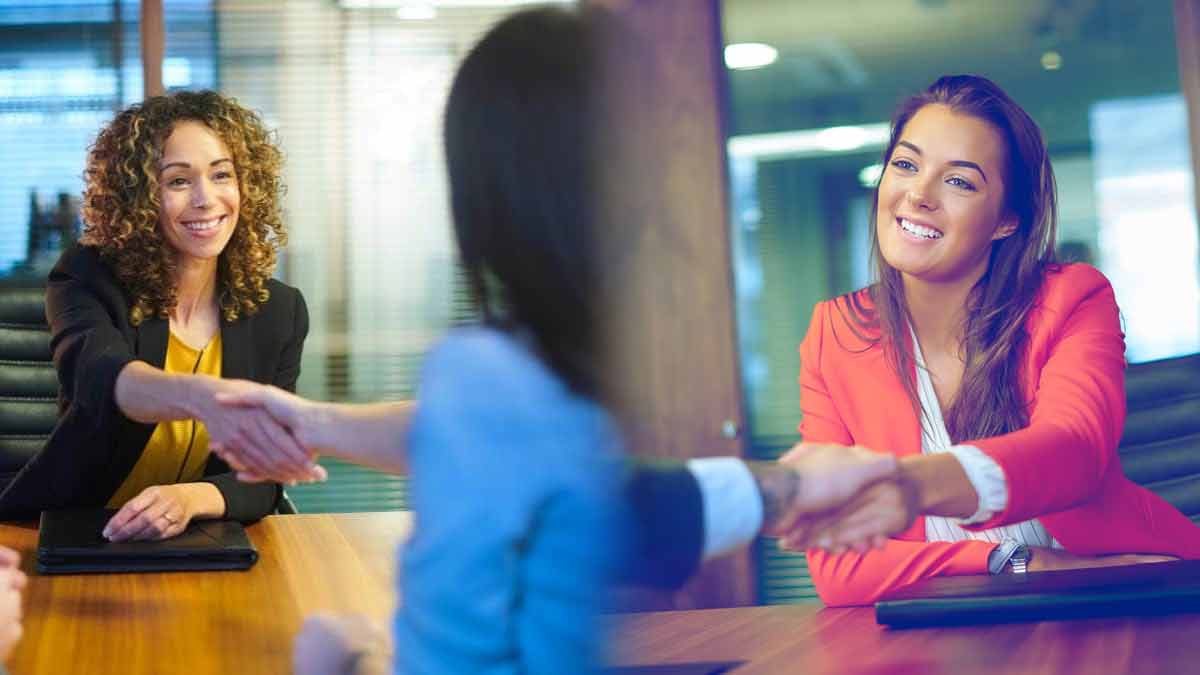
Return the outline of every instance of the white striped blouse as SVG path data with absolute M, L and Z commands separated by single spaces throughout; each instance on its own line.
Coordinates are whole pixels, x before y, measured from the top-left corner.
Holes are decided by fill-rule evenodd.
M 913 337 L 919 399 L 924 413 L 922 417 L 922 454 L 950 452 L 958 458 L 981 499 L 980 510 L 968 520 L 938 516 L 925 516 L 926 541 L 950 541 L 979 540 L 998 543 L 1005 539 L 1013 539 L 1031 546 L 1062 548 L 1040 522 L 1034 519 L 1011 525 L 981 531 L 965 530 L 959 524 L 984 521 L 1007 503 L 1008 492 L 1003 473 L 996 462 L 972 445 L 952 445 L 930 375 L 925 366 L 920 346 L 914 333 Z

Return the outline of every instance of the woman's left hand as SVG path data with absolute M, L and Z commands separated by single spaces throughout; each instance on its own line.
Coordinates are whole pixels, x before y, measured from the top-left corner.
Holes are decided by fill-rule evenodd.
M 103 536 L 111 541 L 148 540 L 160 540 L 176 536 L 184 531 L 192 519 L 202 512 L 198 491 L 209 488 L 220 496 L 214 485 L 205 483 L 178 484 L 150 486 L 126 503 L 110 520 L 103 530 Z

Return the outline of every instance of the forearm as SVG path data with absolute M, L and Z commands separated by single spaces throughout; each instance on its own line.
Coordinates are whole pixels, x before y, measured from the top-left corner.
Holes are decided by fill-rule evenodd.
M 314 412 L 316 445 L 322 453 L 389 473 L 402 474 L 408 472 L 407 434 L 416 405 L 413 401 L 363 404 L 343 404 L 327 403 L 319 404 Z
M 215 388 L 209 376 L 170 374 L 141 361 L 132 361 L 122 368 L 117 378 L 115 388 L 115 400 L 118 408 L 129 418 L 139 422 L 148 423 L 173 420 L 198 418 L 203 403 L 210 400 Z
M 979 497 L 957 458 L 947 453 L 911 456 L 900 459 L 901 472 L 915 489 L 918 496 L 918 512 L 927 515 L 966 518 L 976 513 L 979 503 Z
M 987 573 L 987 558 L 995 543 L 973 540 L 954 542 L 928 542 L 891 539 L 883 548 L 863 553 L 849 552 L 837 555 L 818 549 L 807 550 L 808 568 L 816 590 L 824 603 L 829 606 L 868 605 L 894 590 L 922 579 L 933 577 Z

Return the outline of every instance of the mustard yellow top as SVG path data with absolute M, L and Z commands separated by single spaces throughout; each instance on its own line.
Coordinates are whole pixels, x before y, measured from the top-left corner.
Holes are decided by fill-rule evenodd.
M 149 486 L 193 482 L 201 479 L 209 454 L 209 436 L 203 424 L 195 419 L 159 422 L 133 469 L 109 501 L 108 508 L 119 508 Z M 219 331 L 203 349 L 197 350 L 186 344 L 173 333 L 169 334 L 164 371 L 170 373 L 192 373 L 220 377 L 223 353 Z

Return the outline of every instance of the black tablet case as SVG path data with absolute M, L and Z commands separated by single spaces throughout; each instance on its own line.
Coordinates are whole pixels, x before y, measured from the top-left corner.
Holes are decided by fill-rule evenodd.
M 153 541 L 109 542 L 100 535 L 105 525 L 116 511 L 109 509 L 76 509 L 42 512 L 40 523 L 37 556 L 37 571 L 43 574 L 100 573 L 202 570 L 232 570 L 247 569 L 256 563 L 258 555 L 239 522 L 224 520 L 193 521 L 183 533 L 167 540 Z
M 1200 612 L 1200 560 L 1183 560 L 1161 563 L 1014 574 L 939 577 L 920 581 L 900 589 L 875 604 L 877 623 L 896 627 L 943 626 L 988 623 L 1001 623 L 1114 616 L 1158 615 L 1185 612 Z

